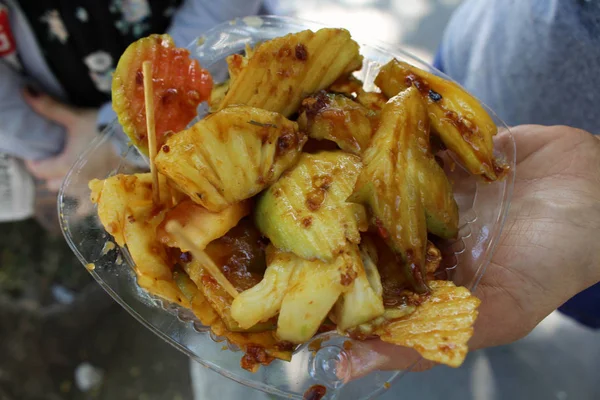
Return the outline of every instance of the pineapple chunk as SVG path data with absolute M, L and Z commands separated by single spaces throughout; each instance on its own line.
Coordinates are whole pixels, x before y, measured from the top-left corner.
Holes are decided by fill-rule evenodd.
M 126 219 L 126 214 L 131 214 L 131 209 L 138 207 L 146 208 L 152 205 L 152 181 L 150 173 L 144 174 L 126 175 L 119 174 L 108 178 L 104 180 L 93 179 L 88 185 L 91 190 L 91 202 L 98 205 L 98 215 L 101 222 L 108 233 L 112 235 L 116 243 L 120 246 L 125 246 L 124 230 Z
M 493 120 L 478 101 L 457 84 L 422 70 L 402 61 L 392 60 L 382 68 L 375 81 L 386 96 L 391 97 L 410 87 L 415 87 L 426 102 L 430 121 L 434 133 L 438 134 L 446 146 L 457 155 L 471 173 L 485 176 L 489 181 L 498 179 L 493 153 L 493 137 L 497 132 L 497 128 Z
M 231 59 L 229 63 L 232 74 L 230 88 L 220 108 L 242 104 L 280 113 L 288 117 L 297 111 L 303 98 L 310 94 L 326 88 L 339 77 L 360 68 L 362 64 L 362 58 L 359 54 L 358 44 L 351 39 L 349 32 L 343 29 L 333 29 L 328 28 L 313 32 L 308 30 L 284 36 L 262 43 L 249 55 L 247 60 L 240 56 Z
M 453 198 L 451 188 L 443 171 L 435 161 L 429 147 L 429 127 L 426 107 L 417 90 L 411 87 L 390 100 L 383 109 L 380 126 L 364 155 L 363 160 L 365 166 L 359 177 L 351 200 L 370 206 L 371 211 L 376 218 L 379 230 L 395 252 L 401 256 L 409 272 L 407 275 L 416 290 L 421 292 L 428 291 L 425 282 L 426 278 L 427 216 L 431 215 L 431 220 L 440 225 L 448 221 L 447 232 L 454 233 L 458 222 L 458 210 Z M 432 224 L 439 233 L 443 231 L 442 227 Z M 439 210 L 435 207 L 446 207 Z M 431 208 L 429 213 L 427 207 Z
M 195 202 L 214 212 L 219 212 L 236 203 L 253 196 L 277 180 L 284 171 L 295 163 L 306 140 L 305 134 L 299 131 L 296 123 L 288 120 L 279 114 L 245 106 L 233 106 L 210 115 L 193 126 L 169 138 L 156 157 L 156 165 L 159 171 L 170 179 Z
M 158 207 L 154 207 L 152 200 L 152 181 L 150 173 L 131 175 L 116 175 L 104 180 L 92 180 L 89 184 L 91 191 L 91 200 L 98 205 L 98 214 L 101 222 L 105 228 L 113 237 L 116 243 L 122 247 L 126 245 L 134 262 L 138 285 L 149 292 L 170 301 L 188 307 L 189 303 L 172 280 L 172 273 L 166 250 L 158 240 L 155 233 L 158 225 L 163 220 L 164 212 Z M 165 180 L 161 177 L 161 196 L 166 196 L 167 185 Z
M 233 299 L 218 283 L 209 273 L 205 271 L 201 264 L 196 260 L 192 260 L 191 262 L 184 264 L 183 268 L 190 278 L 195 284 L 211 306 L 217 313 L 229 331 L 234 332 L 260 332 L 273 329 L 275 325 L 267 320 L 265 323 L 258 323 L 242 328 L 231 315 L 231 307 Z
M 349 289 L 356 276 L 359 260 L 355 259 L 357 252 L 347 249 L 331 263 L 325 263 L 321 261 L 309 261 L 290 254 L 288 269 L 294 269 L 288 287 L 282 302 L 277 327 L 277 336 L 282 340 L 294 343 L 301 343 L 305 342 L 315 335 L 319 327 L 330 311 L 342 293 Z
M 344 95 L 355 100 L 358 103 L 370 110 L 376 112 L 381 111 L 385 105 L 388 99 L 385 95 L 379 92 L 371 92 L 363 90 L 363 82 L 352 75 L 348 75 L 339 79 L 330 86 L 327 91 Z
M 337 151 L 312 154 L 303 153 L 297 165 L 262 194 L 255 209 L 255 219 L 257 227 L 279 250 L 291 252 L 307 260 L 321 260 L 327 262 L 333 261 L 337 255 L 346 248 L 348 240 L 353 243 L 360 243 L 359 228 L 354 206 L 345 199 L 351 194 L 361 167 L 360 159 L 356 156 Z
M 161 242 L 170 247 L 175 247 L 181 249 L 184 253 L 191 250 L 178 242 L 177 238 L 166 230 L 165 228 L 170 221 L 177 221 L 184 231 L 185 236 L 192 239 L 196 249 L 200 250 L 204 250 L 209 243 L 225 235 L 231 228 L 235 227 L 242 218 L 250 213 L 251 204 L 248 200 L 236 203 L 219 212 L 212 212 L 188 199 L 186 199 L 167 212 L 164 219 L 159 226 L 157 230 L 157 236 Z
M 383 296 L 382 298 L 383 290 L 376 263 L 371 258 L 367 249 L 363 249 L 361 245 L 360 256 L 357 261 L 357 275 L 347 292 L 343 294 L 337 302 L 332 312 L 332 319 L 337 325 L 338 330 L 342 332 L 372 320 L 384 314 Z M 355 252 L 359 251 L 355 248 Z
M 296 258 L 293 254 L 281 252 L 271 245 L 266 249 L 267 263 L 267 268 L 265 272 L 263 280 L 255 286 L 241 293 L 238 297 L 234 299 L 231 308 L 231 316 L 236 320 L 240 327 L 246 329 L 251 327 L 262 321 L 266 321 L 278 314 L 284 297 L 288 288 L 288 284 L 293 273 L 294 267 L 292 260 Z
M 300 129 L 307 132 L 310 137 L 320 140 L 326 139 L 333 141 L 344 151 L 359 155 L 366 149 L 374 132 L 374 128 L 377 124 L 377 114 L 343 95 L 320 92 L 316 95 L 302 100 L 301 114 L 298 119 Z

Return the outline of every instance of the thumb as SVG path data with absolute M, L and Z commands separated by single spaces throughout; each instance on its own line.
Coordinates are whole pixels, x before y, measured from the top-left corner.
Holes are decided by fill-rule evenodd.
M 363 341 L 357 341 L 353 342 L 353 346 L 347 351 L 347 357 L 343 359 L 337 367 L 337 376 L 347 381 L 357 379 L 377 370 L 405 370 L 410 368 L 414 372 L 427 370 L 433 367 L 435 363 L 423 359 L 415 350 L 387 343 L 377 339 Z
M 50 120 L 64 126 L 70 126 L 77 117 L 77 112 L 75 108 L 60 102 L 45 94 L 26 88 L 23 92 L 23 97 L 25 101 L 35 112 L 49 120 Z

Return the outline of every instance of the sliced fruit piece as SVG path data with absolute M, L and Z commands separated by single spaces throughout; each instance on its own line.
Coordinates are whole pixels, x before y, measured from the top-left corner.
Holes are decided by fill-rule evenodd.
M 442 168 L 436 162 L 430 150 L 427 150 L 426 155 L 417 161 L 418 166 L 416 171 L 418 180 L 420 185 L 420 193 L 426 215 L 426 222 L 428 231 L 437 236 L 446 239 L 456 238 L 458 231 L 459 215 L 458 206 L 454 198 L 453 189 L 451 184 Z M 427 146 L 429 149 L 429 142 L 427 141 Z
M 216 311 L 228 330 L 232 332 L 261 332 L 274 329 L 275 325 L 273 322 L 267 321 L 255 324 L 245 328 L 242 328 L 231 315 L 231 306 L 233 299 L 203 267 L 195 261 L 184 266 L 185 271 L 196 284 L 200 291 L 210 304 L 212 308 Z
M 346 293 L 342 294 L 336 303 L 331 315 L 332 320 L 336 323 L 339 331 L 344 332 L 383 315 L 384 311 L 381 280 L 375 263 L 369 255 L 368 250 L 361 248 L 359 256 L 355 256 L 356 260 L 357 276 Z M 358 249 L 354 248 L 353 251 L 358 254 Z
M 224 322 L 210 304 L 208 300 L 190 277 L 185 272 L 175 271 L 175 279 L 178 286 L 187 298 L 191 305 L 191 309 L 203 325 L 210 327 L 213 333 L 217 336 L 225 337 L 230 343 L 239 347 L 246 353 L 242 358 L 241 367 L 255 373 L 261 364 L 268 365 L 276 358 L 289 361 L 293 348 L 290 344 L 278 341 L 274 335 L 274 331 L 248 332 L 233 332 L 228 330 Z M 195 271 L 202 271 L 202 267 L 197 266 L 187 268 L 197 281 L 199 276 Z
M 152 61 L 152 70 L 157 142 L 159 146 L 164 142 L 163 136 L 168 132 L 177 132 L 184 129 L 197 114 L 197 105 L 209 98 L 212 86 L 212 79 L 208 71 L 201 68 L 197 60 L 190 59 L 188 50 L 176 47 L 171 37 L 166 34 L 161 35 L 153 34 L 131 44 L 121 56 L 113 76 L 112 89 L 112 103 L 120 123 L 134 145 L 148 156 L 148 147 L 142 64 L 146 61 Z
M 136 213 L 142 212 L 153 206 L 152 199 L 152 179 L 150 173 L 128 175 L 124 174 L 115 175 L 103 180 L 94 179 L 90 181 L 88 185 L 91 191 L 90 199 L 92 203 L 97 204 L 100 221 L 108 233 L 112 235 L 116 243 L 121 246 L 125 246 L 124 229 L 128 217 Z M 165 199 L 168 195 L 168 187 L 164 178 L 160 177 L 160 197 Z M 161 206 L 156 206 L 155 212 L 162 210 Z
M 203 251 L 207 245 L 214 240 L 219 238 L 226 234 L 231 228 L 235 227 L 242 218 L 250 213 L 251 204 L 248 200 L 234 204 L 219 212 L 212 212 L 188 199 L 186 199 L 170 210 L 166 212 L 165 217 L 157 229 L 157 235 L 160 241 L 167 246 L 179 248 L 183 253 L 191 250 L 178 242 L 176 237 L 168 232 L 165 228 L 170 221 L 177 221 L 183 229 L 185 235 L 193 240 L 196 248 Z
M 152 202 L 152 180 L 150 174 L 125 175 L 119 174 L 103 180 L 93 179 L 88 185 L 91 190 L 91 202 L 98 205 L 98 214 L 100 221 L 108 233 L 113 236 L 116 243 L 120 246 L 125 246 L 124 230 L 127 209 L 137 205 L 143 207 L 151 206 Z
M 289 282 L 288 288 L 282 302 L 277 327 L 277 338 L 294 343 L 303 343 L 313 337 L 342 293 L 349 289 L 356 276 L 357 270 L 355 254 L 350 250 L 344 250 L 333 262 L 327 263 L 320 261 L 309 261 L 290 254 L 289 267 L 294 270 Z
M 351 98 L 371 111 L 378 112 L 382 110 L 389 98 L 379 92 L 365 91 L 363 88 L 363 82 L 352 75 L 348 75 L 342 77 L 332 84 L 327 90 L 328 92 L 339 93 Z
M 287 117 L 297 111 L 303 98 L 327 87 L 339 77 L 360 68 L 362 63 L 362 58 L 359 54 L 358 44 L 351 39 L 349 32 L 343 29 L 334 29 L 327 28 L 314 32 L 308 30 L 273 39 L 259 45 L 247 59 L 236 57 L 230 61 L 230 69 L 233 73 L 229 90 L 220 108 L 242 104 L 280 113 Z
M 371 234 L 363 235 L 361 245 L 361 249 L 365 249 L 367 244 L 374 249 L 369 252 L 372 259 L 374 251 L 377 260 L 376 265 L 380 276 L 383 289 L 383 298 L 385 309 L 393 309 L 404 304 L 404 295 L 406 291 L 410 289 L 410 285 L 404 273 L 401 268 L 401 264 L 390 248 L 381 237 Z M 426 252 L 426 262 L 425 269 L 428 280 L 434 280 L 434 273 L 437 271 L 441 261 L 441 252 L 432 242 L 428 241 Z
M 296 123 L 288 120 L 279 114 L 247 106 L 233 106 L 208 116 L 190 128 L 170 137 L 157 155 L 155 162 L 159 171 L 166 176 L 195 202 L 214 212 L 219 212 L 236 203 L 253 196 L 277 180 L 284 171 L 295 163 L 306 140 L 306 135 L 299 131 Z
M 375 332 L 384 341 L 398 345 L 413 348 L 426 359 L 444 364 L 453 367 L 459 367 L 464 360 L 468 351 L 467 343 L 473 334 L 473 325 L 478 314 L 477 309 L 481 301 L 474 296 L 465 287 L 456 287 L 452 281 L 430 281 L 431 294 L 415 295 L 412 301 L 416 310 L 408 315 L 392 321 L 377 328 Z
M 290 253 L 281 252 L 271 245 L 266 249 L 267 267 L 263 279 L 255 286 L 239 294 L 233 301 L 231 308 L 231 315 L 241 328 L 248 328 L 253 326 L 262 321 L 266 321 L 277 315 L 279 311 L 295 266 L 291 259 L 296 257 Z
M 98 213 L 101 223 L 119 246 L 127 247 L 134 262 L 138 285 L 152 294 L 181 305 L 190 306 L 172 279 L 171 263 L 164 247 L 158 240 L 156 234 L 156 228 L 164 218 L 164 210 L 162 206 L 154 206 L 152 199 L 152 179 L 150 173 L 130 175 L 116 175 L 104 180 L 91 180 L 89 186 L 92 191 L 91 200 L 98 205 Z M 166 190 L 167 186 L 163 179 L 162 190 Z
M 496 165 L 493 155 L 493 137 L 497 132 L 497 128 L 493 120 L 477 100 L 457 84 L 398 60 L 393 60 L 383 66 L 375 81 L 386 96 L 391 97 L 410 87 L 415 87 L 426 102 L 430 121 L 434 132 L 439 135 L 446 147 L 455 153 L 470 172 L 474 174 L 481 175 L 492 181 L 497 179 Z
M 320 140 L 324 139 L 333 141 L 343 150 L 358 155 L 368 146 L 378 121 L 378 115 L 343 95 L 331 94 L 322 91 L 317 94 L 302 100 L 298 122 L 300 129 L 308 133 L 309 137 Z
M 419 291 L 426 291 L 424 271 L 425 248 L 427 240 L 427 230 L 425 214 L 420 196 L 420 190 L 416 169 L 414 144 L 417 135 L 425 136 L 425 132 L 414 133 L 425 129 L 427 117 L 424 106 L 417 93 L 407 91 L 390 100 L 383 111 L 380 125 L 369 147 L 363 155 L 364 167 L 357 181 L 353 195 L 349 200 L 368 205 L 377 222 L 380 231 L 395 252 L 400 255 L 410 271 L 411 282 Z
M 352 191 L 361 167 L 360 159 L 356 156 L 339 151 L 335 152 L 322 152 L 315 154 L 302 154 L 297 164 L 261 195 L 255 208 L 255 219 L 257 227 L 279 250 L 291 252 L 303 258 L 310 260 L 318 259 L 327 262 L 333 261 L 337 255 L 346 248 L 348 240 L 353 243 L 360 243 L 360 236 L 358 222 L 355 216 L 355 208 L 345 200 Z
M 425 105 L 416 89 L 409 88 L 390 100 L 383 109 L 380 125 L 369 147 L 363 155 L 364 167 L 357 181 L 354 193 L 349 200 L 368 205 L 377 222 L 379 232 L 387 241 L 395 252 L 400 255 L 407 268 L 409 281 L 419 292 L 426 291 L 425 253 L 427 244 L 427 215 L 431 216 L 431 225 L 437 233 L 456 234 L 458 219 L 458 210 L 453 198 L 451 188 L 443 171 L 435 161 L 429 147 L 429 124 Z

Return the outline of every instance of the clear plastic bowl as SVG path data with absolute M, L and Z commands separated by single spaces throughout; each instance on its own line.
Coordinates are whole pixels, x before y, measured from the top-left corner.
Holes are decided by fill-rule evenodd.
M 301 399 L 308 388 L 317 383 L 327 388 L 325 399 L 369 399 L 384 391 L 406 372 L 376 372 L 358 380 L 349 382 L 336 374 L 336 364 L 347 356 L 342 343 L 348 339 L 332 334 L 327 334 L 318 351 L 311 351 L 305 343 L 294 354 L 291 362 L 276 360 L 270 365 L 253 374 L 242 369 L 239 364 L 242 353 L 229 345 L 232 351 L 223 351 L 224 342 L 210 333 L 210 329 L 198 322 L 191 312 L 159 300 L 138 287 L 133 269 L 133 263 L 126 250 L 113 244 L 101 225 L 89 200 L 88 181 L 93 178 L 105 178 L 116 173 L 128 173 L 140 170 L 140 156 L 134 148 L 129 148 L 122 158 L 109 165 L 98 163 L 99 149 L 110 141 L 124 140 L 119 125 L 115 120 L 81 156 L 67 176 L 59 194 L 59 216 L 65 238 L 76 255 L 97 281 L 112 297 L 145 326 L 184 353 L 206 367 L 247 386 L 287 398 Z M 461 214 L 459 239 L 442 247 L 450 277 L 458 284 L 474 289 L 489 262 L 500 235 L 510 202 L 514 179 L 515 145 L 509 131 L 502 141 L 496 143 L 496 155 L 507 163 L 510 169 L 506 179 L 491 184 L 466 174 L 460 166 L 447 171 L 453 183 Z M 248 17 L 222 24 L 209 31 L 189 47 L 193 56 L 219 80 L 227 78 L 226 56 L 243 51 L 246 44 L 251 45 L 289 33 L 307 29 L 318 30 L 323 25 L 295 19 L 278 17 Z M 364 59 L 363 69 L 355 75 L 364 81 L 367 90 L 375 89 L 373 82 L 380 66 L 393 58 L 398 58 L 437 75 L 446 77 L 431 66 L 405 52 L 401 48 L 381 43 L 361 43 L 358 39 Z M 505 124 L 488 108 L 498 127 L 508 129 Z M 199 108 L 200 117 L 206 113 L 205 105 Z

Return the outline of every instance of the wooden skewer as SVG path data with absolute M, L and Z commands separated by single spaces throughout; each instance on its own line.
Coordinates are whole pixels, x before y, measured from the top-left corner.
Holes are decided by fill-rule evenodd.
M 187 235 L 177 221 L 171 221 L 166 224 L 166 231 L 175 236 L 180 243 L 189 249 L 192 254 L 221 286 L 235 299 L 239 294 L 236 288 L 227 279 L 219 268 L 213 261 L 204 251 L 199 249 Z
M 152 187 L 153 201 L 156 205 L 160 203 L 160 197 L 158 173 L 155 164 L 155 159 L 157 151 L 157 144 L 155 128 L 153 88 L 152 82 L 152 65 L 151 61 L 144 61 L 142 66 L 143 68 L 143 78 L 145 103 L 148 144 L 150 160 L 150 168 L 152 176 Z

